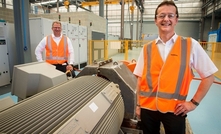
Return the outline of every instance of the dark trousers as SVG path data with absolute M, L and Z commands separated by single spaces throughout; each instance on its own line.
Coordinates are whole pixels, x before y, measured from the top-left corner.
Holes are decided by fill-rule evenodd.
M 57 67 L 56 68 L 56 69 L 65 73 L 66 73 L 67 69 L 66 71 L 66 66 L 69 64 L 65 65 L 57 64 L 52 64 Z M 71 72 L 72 74 L 73 79 L 75 77 L 75 73 L 73 69 Z
M 175 113 L 162 113 L 158 111 L 153 111 L 145 109 L 141 109 L 141 129 L 142 129 L 144 134 L 160 134 L 160 124 L 162 121 L 165 131 L 166 134 L 185 134 L 185 124 L 186 126 L 185 120 L 186 116 L 176 115 L 173 114 Z

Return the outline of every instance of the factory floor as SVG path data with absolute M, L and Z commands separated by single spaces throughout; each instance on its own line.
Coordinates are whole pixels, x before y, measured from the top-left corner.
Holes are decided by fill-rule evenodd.
M 221 85 L 219 84 L 213 83 L 209 91 L 198 107 L 193 111 L 189 113 L 187 117 L 189 126 L 188 126 L 190 131 L 194 134 L 221 134 L 221 105 L 219 104 L 221 101 Z M 17 102 L 17 97 L 11 95 L 11 85 L 8 85 L 0 87 L 0 99 L 10 96 L 16 104 Z M 193 96 L 200 82 L 199 80 L 193 80 L 191 83 L 189 94 L 186 100 L 190 100 Z M 127 59 L 130 60 L 135 59 L 136 61 L 138 57 L 141 50 L 141 48 L 134 48 L 131 50 L 129 50 L 129 53 Z M 119 54 L 112 56 L 113 61 L 119 61 L 123 59 L 125 59 L 125 57 L 124 53 L 119 53 Z M 194 77 L 199 78 L 198 74 L 196 72 Z M 221 80 L 217 78 L 216 77 L 216 81 L 221 82 Z

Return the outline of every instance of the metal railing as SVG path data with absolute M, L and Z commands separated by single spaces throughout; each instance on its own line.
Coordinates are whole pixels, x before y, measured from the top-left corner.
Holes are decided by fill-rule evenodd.
M 199 42 L 203 48 L 209 56 L 218 69 L 219 69 L 218 72 L 215 73 L 215 76 L 220 79 L 221 79 L 221 42 Z

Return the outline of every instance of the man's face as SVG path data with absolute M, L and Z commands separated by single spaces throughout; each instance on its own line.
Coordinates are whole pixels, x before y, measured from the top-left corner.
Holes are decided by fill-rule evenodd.
M 61 25 L 58 23 L 54 23 L 52 28 L 53 32 L 56 37 L 59 36 L 60 36 L 61 32 L 62 28 L 61 30 Z
M 177 24 L 178 20 L 176 12 L 176 8 L 173 6 L 169 5 L 165 5 L 160 7 L 159 6 L 157 13 L 156 20 L 155 18 L 155 23 L 157 26 L 159 30 L 159 32 L 164 33 L 174 33 L 174 29 L 176 24 Z

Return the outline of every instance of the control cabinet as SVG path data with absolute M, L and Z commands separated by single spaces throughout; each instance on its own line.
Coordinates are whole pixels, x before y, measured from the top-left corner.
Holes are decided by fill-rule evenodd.
M 10 84 L 10 78 L 9 63 L 8 53 L 7 46 L 6 38 L 5 37 L 6 29 L 5 25 L 7 25 L 3 22 L 0 22 L 0 86 L 4 86 L 5 85 Z
M 31 48 L 31 52 L 32 60 L 33 62 L 37 61 L 35 54 L 35 50 L 40 41 L 46 36 L 52 34 L 52 23 L 53 21 L 49 19 L 43 18 L 30 18 L 29 21 L 30 36 Z

